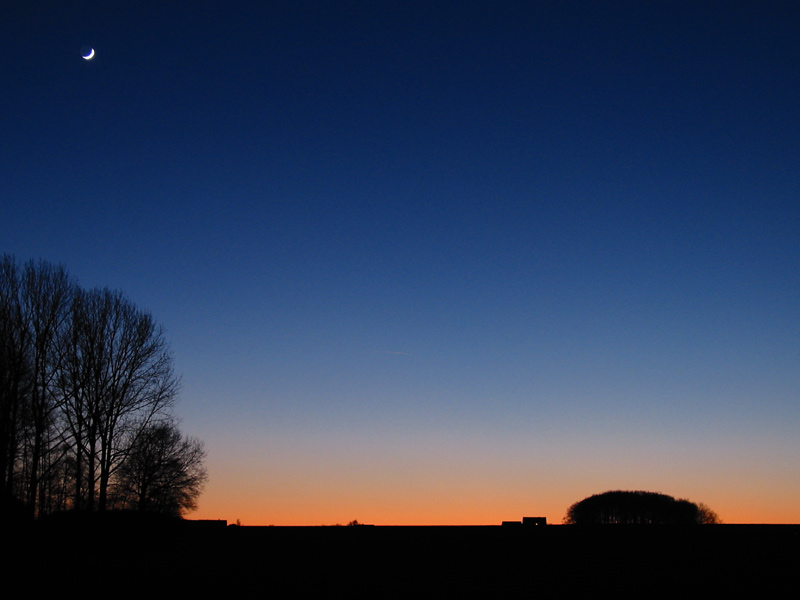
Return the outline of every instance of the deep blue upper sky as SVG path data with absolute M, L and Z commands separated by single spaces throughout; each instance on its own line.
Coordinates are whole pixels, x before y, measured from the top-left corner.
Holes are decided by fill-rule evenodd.
M 787 2 L 12 2 L 0 9 L 0 121 L 2 128 L 0 251 L 65 264 L 83 285 L 120 288 L 164 324 L 185 383 L 182 415 L 220 462 L 263 451 L 258 440 L 329 432 L 331 469 L 342 468 L 336 439 L 350 440 L 362 453 L 385 452 L 380 441 L 436 448 L 443 431 L 455 439 L 526 439 L 545 432 L 565 444 L 555 455 L 568 455 L 590 436 L 610 483 L 644 487 L 618 459 L 643 454 L 643 440 L 662 435 L 666 463 L 677 447 L 722 448 L 716 461 L 731 465 L 758 449 L 781 465 L 800 464 L 800 450 L 788 442 L 797 431 L 800 337 L 800 3 Z M 581 485 L 577 474 L 565 492 L 566 508 Z M 253 443 L 234 450 L 228 440 L 250 437 Z M 730 466 L 728 481 L 753 475 Z M 84 45 L 97 50 L 92 62 L 80 59 Z M 383 440 L 358 437 L 365 431 L 385 431 Z

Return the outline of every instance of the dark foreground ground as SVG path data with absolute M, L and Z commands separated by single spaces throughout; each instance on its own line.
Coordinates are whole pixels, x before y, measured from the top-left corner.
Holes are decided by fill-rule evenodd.
M 5 579 L 25 581 L 39 591 L 88 593 L 116 598 L 207 597 L 358 597 L 591 597 L 612 594 L 623 597 L 677 594 L 695 596 L 707 593 L 783 593 L 794 587 L 800 567 L 800 525 L 729 525 L 682 527 L 637 526 L 451 527 L 239 527 L 208 524 L 96 523 L 35 524 L 5 532 L 3 545 L 13 552 Z

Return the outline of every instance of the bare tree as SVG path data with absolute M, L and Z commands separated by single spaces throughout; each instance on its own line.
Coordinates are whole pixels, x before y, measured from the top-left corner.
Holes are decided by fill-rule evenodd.
M 698 511 L 697 516 L 697 524 L 721 524 L 722 522 L 717 513 L 703 503 L 697 503 L 697 507 Z
M 162 332 L 149 313 L 140 310 L 120 293 L 103 288 L 79 293 L 73 308 L 70 341 L 70 353 L 62 379 L 62 388 L 68 401 L 66 415 L 74 442 L 77 486 L 76 494 L 85 488 L 88 492 L 85 508 L 103 510 L 107 507 L 109 484 L 114 473 L 126 459 L 129 441 L 136 438 L 138 432 L 168 412 L 179 389 L 179 382 L 173 373 L 171 356 Z M 83 502 L 76 496 L 76 505 Z
M 19 268 L 12 257 L 4 256 L 0 286 L 3 369 L 1 403 L 2 458 L 4 466 L 4 492 L 8 492 L 21 485 L 17 493 L 24 501 L 30 514 L 35 514 L 49 506 L 47 480 L 59 463 L 59 457 L 52 455 L 63 447 L 63 432 L 60 428 L 61 399 L 55 385 L 63 356 L 61 343 L 67 324 L 70 303 L 75 290 L 75 285 L 62 266 L 30 262 Z
M 38 265 L 31 262 L 26 265 L 23 278 L 22 295 L 27 327 L 30 333 L 32 353 L 32 382 L 30 400 L 32 434 L 31 439 L 31 475 L 28 504 L 31 511 L 44 509 L 47 505 L 46 488 L 40 486 L 40 480 L 44 481 L 52 476 L 51 469 L 60 461 L 51 454 L 58 451 L 63 439 L 58 420 L 61 398 L 56 392 L 55 381 L 61 365 L 62 357 L 61 344 L 75 287 L 63 266 L 54 266 L 41 261 Z
M 131 445 L 127 458 L 117 474 L 117 494 L 122 506 L 143 511 L 177 515 L 196 508 L 196 502 L 207 479 L 207 474 L 204 466 L 205 452 L 202 442 L 194 438 L 184 438 L 172 421 L 153 424 L 141 431 Z
M 23 331 L 21 314 L 19 269 L 15 260 L 10 256 L 4 254 L 0 268 L 0 463 L 2 470 L 2 476 L 0 480 L 0 498 L 4 504 L 10 502 L 15 493 L 17 471 L 16 464 L 20 453 L 24 407 L 30 376 L 30 368 L 24 344 L 27 337 Z

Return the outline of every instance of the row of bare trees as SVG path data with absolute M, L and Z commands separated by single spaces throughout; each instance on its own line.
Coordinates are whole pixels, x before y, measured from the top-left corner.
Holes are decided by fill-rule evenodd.
M 112 508 L 134 508 L 179 514 L 194 507 L 206 479 L 202 442 L 180 435 L 172 410 L 179 387 L 163 331 L 148 312 L 139 309 L 121 293 L 105 289 L 81 289 L 62 267 L 43 262 L 21 264 L 6 254 L 0 264 L 0 463 L 2 467 L 0 497 L 7 508 L 16 507 L 35 517 L 66 509 L 103 511 Z

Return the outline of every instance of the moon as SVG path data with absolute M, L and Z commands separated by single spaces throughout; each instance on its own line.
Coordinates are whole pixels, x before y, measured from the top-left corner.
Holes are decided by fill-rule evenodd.
M 87 61 L 92 59 L 93 58 L 95 54 L 95 50 L 94 49 L 90 47 L 89 49 L 82 54 L 82 58 Z

